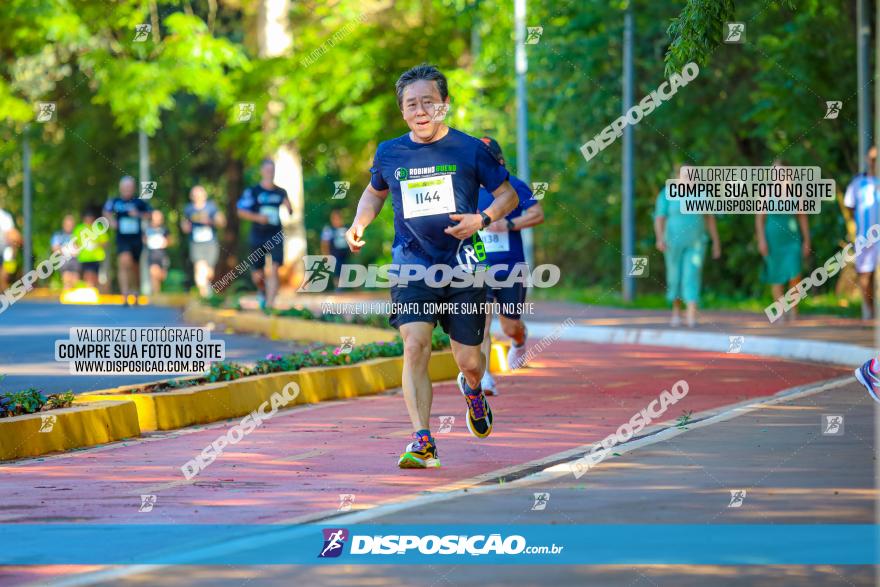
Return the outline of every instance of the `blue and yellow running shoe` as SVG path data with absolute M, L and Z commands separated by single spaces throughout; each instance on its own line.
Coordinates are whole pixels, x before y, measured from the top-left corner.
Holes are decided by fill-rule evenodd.
M 472 435 L 478 438 L 486 438 L 491 434 L 493 425 L 493 415 L 482 389 L 476 394 L 467 393 L 469 389 L 467 385 L 463 374 L 459 373 L 457 380 L 458 386 L 461 392 L 465 397 L 468 408 L 466 415 L 467 426 Z
M 880 390 L 880 377 L 872 369 L 872 363 L 874 359 L 870 359 L 854 372 L 856 378 L 868 391 L 870 395 L 875 401 L 880 402 L 880 397 L 878 397 L 878 390 Z
M 436 445 L 432 441 L 428 436 L 423 436 L 419 437 L 418 433 L 413 433 L 414 440 L 408 445 L 406 450 L 399 458 L 399 467 L 404 469 L 436 467 L 440 467 Z

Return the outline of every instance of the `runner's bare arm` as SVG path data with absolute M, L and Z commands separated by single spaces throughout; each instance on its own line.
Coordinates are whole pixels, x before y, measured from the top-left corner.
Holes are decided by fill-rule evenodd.
M 519 199 L 515 190 L 508 181 L 504 181 L 493 193 L 494 199 L 492 204 L 482 212 L 486 213 L 492 221 L 503 218 L 513 210 L 519 204 Z M 446 228 L 444 232 L 454 237 L 462 240 L 470 237 L 484 226 L 481 214 L 474 214 L 449 214 L 450 219 L 459 223 L 454 226 Z
M 267 216 L 250 211 L 239 208 L 237 210 L 237 214 L 239 218 L 261 224 L 268 224 L 268 220 L 269 220 Z
M 541 224 L 544 222 L 544 214 L 540 204 L 535 204 L 523 212 L 523 214 L 513 219 L 511 230 L 521 230 Z
M 352 252 L 358 253 L 365 243 L 361 238 L 365 229 L 379 214 L 389 193 L 389 189 L 381 190 L 377 190 L 369 183 L 363 193 L 359 201 L 357 211 L 352 225 L 345 234 L 346 241 Z

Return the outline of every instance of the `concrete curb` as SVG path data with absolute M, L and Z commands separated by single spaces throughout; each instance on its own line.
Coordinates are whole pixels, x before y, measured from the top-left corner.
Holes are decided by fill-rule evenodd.
M 532 339 L 552 335 L 560 340 L 609 344 L 628 344 L 670 347 L 727 353 L 730 347 L 730 336 L 737 336 L 738 332 L 720 333 L 685 330 L 675 330 L 586 326 L 573 326 L 567 327 L 557 324 L 531 322 L 527 325 Z M 863 346 L 829 341 L 747 335 L 741 335 L 745 338 L 738 354 L 765 356 L 822 363 L 829 363 L 853 367 L 860 365 L 878 354 L 875 349 Z
M 238 332 L 261 334 L 273 340 L 300 340 L 339 345 L 343 336 L 354 337 L 356 344 L 394 341 L 397 331 L 356 324 L 342 324 L 278 316 L 268 316 L 260 312 L 252 312 L 213 308 L 190 302 L 184 310 L 184 319 L 189 322 L 203 324 L 212 322 L 216 325 L 221 324 Z
M 389 357 L 369 360 L 351 365 L 311 368 L 296 371 L 253 376 L 229 382 L 217 382 L 178 390 L 149 393 L 130 393 L 131 386 L 77 396 L 77 402 L 88 402 L 114 400 L 135 406 L 140 431 L 170 430 L 243 416 L 253 411 L 291 381 L 297 383 L 301 391 L 292 405 L 297 405 L 377 394 L 401 385 L 403 357 Z M 459 372 L 451 351 L 433 352 L 429 365 L 429 376 L 433 382 L 454 379 Z
M 140 436 L 137 410 L 133 402 L 97 401 L 90 403 L 78 403 L 71 407 L 0 419 L 0 461 L 36 456 L 52 452 L 97 445 L 127 438 Z M 43 425 L 44 417 L 56 417 Z

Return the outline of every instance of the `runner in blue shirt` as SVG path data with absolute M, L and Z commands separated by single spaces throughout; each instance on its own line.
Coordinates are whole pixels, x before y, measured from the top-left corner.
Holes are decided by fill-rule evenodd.
M 544 220 L 544 213 L 538 201 L 533 198 L 532 190 L 520 179 L 511 174 L 509 181 L 518 194 L 519 200 L 517 207 L 504 218 L 495 221 L 479 233 L 487 256 L 486 260 L 491 266 L 504 265 L 508 267 L 507 271 L 499 270 L 496 274 L 496 280 L 505 281 L 516 264 L 526 263 L 521 230 L 541 224 Z M 511 370 L 524 366 L 527 331 L 519 308 L 525 301 L 527 294 L 525 284 L 518 282 L 507 286 L 489 289 L 488 301 L 501 304 L 499 320 L 504 334 L 512 339 L 512 345 L 508 352 L 507 361 Z M 482 379 L 482 387 L 487 395 L 498 395 L 497 386 L 488 368 L 491 340 L 490 331 L 492 316 L 491 310 L 487 313 L 486 334 L 482 348 L 488 364 Z M 500 145 L 489 136 L 481 138 L 499 163 L 506 165 Z M 482 186 L 479 193 L 479 209 L 485 209 L 493 203 L 493 196 Z
M 260 168 L 261 179 L 260 183 L 245 190 L 237 205 L 238 217 L 252 222 L 249 241 L 252 249 L 260 254 L 260 258 L 256 264 L 251 267 L 251 277 L 260 293 L 258 297 L 261 308 L 272 307 L 278 290 L 279 280 L 278 270 L 283 263 L 283 235 L 280 217 L 280 209 L 283 205 L 292 214 L 292 206 L 285 190 L 274 183 L 275 165 L 271 159 L 264 159 Z M 268 270 L 268 276 L 264 270 L 264 263 Z
M 852 211 L 856 227 L 856 238 L 861 237 L 867 239 L 867 234 L 870 227 L 880 222 L 880 196 L 877 192 L 878 180 L 873 174 L 877 153 L 876 147 L 871 147 L 867 153 L 868 173 L 857 175 L 850 183 L 845 192 L 844 205 Z M 878 246 L 869 246 L 864 248 L 855 260 L 855 268 L 858 275 L 858 282 L 863 295 L 862 316 L 863 320 L 872 320 L 874 316 L 874 273 L 877 265 L 878 253 Z
M 143 236 L 142 221 L 149 217 L 151 208 L 147 202 L 136 197 L 136 183 L 133 177 L 124 175 L 119 184 L 119 196 L 111 198 L 105 203 L 104 212 L 109 215 L 111 227 L 116 230 L 116 251 L 118 262 L 118 278 L 120 291 L 124 298 L 124 305 L 128 307 L 130 298 L 136 303 L 140 280 L 139 263 L 143 247 Z
M 390 193 L 394 217 L 395 236 L 392 246 L 392 263 L 401 265 L 429 267 L 447 271 L 475 272 L 485 256 L 477 231 L 506 215 L 517 206 L 517 194 L 507 180 L 508 174 L 480 140 L 448 127 L 444 122 L 449 103 L 446 77 L 436 68 L 424 63 L 405 72 L 396 83 L 397 102 L 411 132 L 378 145 L 371 171 L 371 181 L 362 194 L 354 221 L 345 236 L 351 250 L 358 253 L 365 243 L 362 239 L 365 229 L 377 217 Z M 480 385 L 485 360 L 481 351 L 485 327 L 486 287 L 440 285 L 439 271 L 430 270 L 435 276 L 403 286 L 391 286 L 392 324 L 399 329 L 404 344 L 403 395 L 415 434 L 397 463 L 402 468 L 439 467 L 437 451 L 429 427 L 433 394 L 428 372 L 433 327 L 438 320 L 451 339 L 453 354 L 460 371 L 457 382 L 467 404 L 466 422 L 471 434 L 482 439 L 492 432 L 493 416 Z M 441 303 L 457 303 L 480 308 L 478 312 L 431 312 Z M 479 212 L 477 195 L 482 184 L 495 196 L 493 204 Z

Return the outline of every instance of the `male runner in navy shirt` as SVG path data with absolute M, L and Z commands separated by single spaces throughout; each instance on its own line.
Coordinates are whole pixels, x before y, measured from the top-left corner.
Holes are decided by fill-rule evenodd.
M 139 287 L 139 262 L 143 247 L 143 238 L 142 221 L 150 216 L 151 208 L 147 202 L 139 198 L 135 198 L 136 186 L 134 178 L 130 176 L 124 176 L 119 183 L 119 195 L 108 200 L 102 210 L 109 215 L 111 227 L 116 230 L 116 251 L 118 262 L 118 279 L 121 293 L 124 299 L 124 305 L 128 307 L 131 296 L 136 304 Z
M 262 249 L 262 257 L 251 269 L 252 281 L 259 290 L 258 299 L 261 308 L 272 307 L 278 290 L 279 282 L 278 271 L 283 262 L 283 236 L 280 217 L 280 209 L 282 205 L 292 214 L 292 206 L 285 190 L 274 183 L 275 165 L 271 159 L 265 159 L 260 166 L 261 182 L 246 189 L 237 204 L 237 214 L 241 218 L 252 222 L 249 240 L 251 248 L 256 251 Z M 268 269 L 268 276 L 264 270 L 264 263 Z
M 508 269 L 496 271 L 496 280 L 506 281 L 515 265 L 526 262 L 524 253 L 521 230 L 541 224 L 545 218 L 538 200 L 534 199 L 531 189 L 520 179 L 511 174 L 509 181 L 518 194 L 519 200 L 517 207 L 504 218 L 495 221 L 479 233 L 484 245 L 488 263 L 492 266 L 503 265 Z M 503 332 L 512 339 L 512 345 L 508 352 L 508 365 L 512 370 L 523 366 L 526 349 L 525 345 L 527 333 L 525 325 L 521 317 L 520 307 L 526 300 L 526 288 L 523 283 L 518 282 L 489 290 L 488 300 L 500 304 L 500 322 Z M 498 389 L 487 367 L 480 384 L 487 395 L 498 395 Z M 502 151 L 497 142 L 489 136 L 482 139 L 498 162 L 505 165 Z M 492 315 L 491 309 L 487 314 L 486 331 L 483 348 L 488 363 L 491 341 L 490 330 Z M 491 194 L 484 188 L 479 189 L 479 209 L 490 207 L 494 200 Z
M 365 243 L 362 239 L 365 228 L 376 218 L 390 192 L 394 216 L 395 236 L 392 247 L 392 263 L 476 270 L 483 254 L 477 231 L 509 213 L 517 204 L 517 194 L 508 182 L 508 173 L 480 140 L 448 127 L 443 121 L 449 102 L 446 77 L 435 67 L 423 64 L 404 73 L 396 82 L 397 103 L 411 132 L 378 145 L 371 171 L 371 181 L 362 194 L 354 221 L 345 236 L 351 250 L 357 253 Z M 431 333 L 437 320 L 452 339 L 452 352 L 459 368 L 458 385 L 467 402 L 466 424 L 473 435 L 483 439 L 491 433 L 493 417 L 480 385 L 485 363 L 481 350 L 485 325 L 485 311 L 431 314 L 429 304 L 462 303 L 472 307 L 486 303 L 486 287 L 435 287 L 422 280 L 391 288 L 391 301 L 402 311 L 392 313 L 391 323 L 399 329 L 404 344 L 403 395 L 416 434 L 399 460 L 400 468 L 422 468 L 440 465 L 429 425 L 433 392 L 427 368 L 431 353 Z M 480 184 L 492 192 L 496 200 L 481 213 L 476 206 Z

